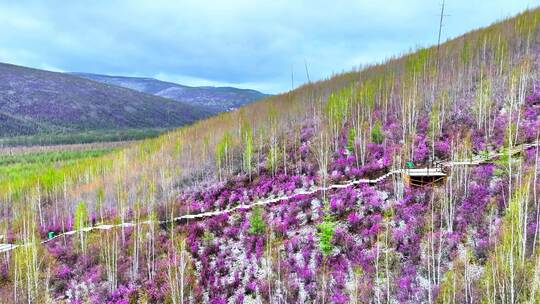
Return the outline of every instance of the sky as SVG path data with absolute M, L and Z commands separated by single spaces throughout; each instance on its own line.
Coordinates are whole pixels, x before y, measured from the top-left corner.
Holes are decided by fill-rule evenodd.
M 256 89 L 266 93 L 283 92 L 307 82 L 306 65 L 311 81 L 328 78 L 332 75 L 368 64 L 381 62 L 392 56 L 405 53 L 416 48 L 436 44 L 442 0 L 335 0 L 331 1 L 313 0 L 230 0 L 122 1 L 108 0 L 78 1 L 51 0 L 47 1 L 0 0 L 0 62 L 56 71 L 97 73 L 102 74 L 147 77 L 189 85 L 231 86 Z M 446 0 L 446 14 L 442 31 L 443 41 L 540 5 L 540 0 Z

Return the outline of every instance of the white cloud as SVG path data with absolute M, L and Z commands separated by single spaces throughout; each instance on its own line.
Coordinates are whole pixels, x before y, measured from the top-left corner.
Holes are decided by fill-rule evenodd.
M 67 1 L 54 0 L 46 1 L 0 2 L 0 60 L 39 68 L 47 66 L 60 70 L 127 75 L 157 76 L 187 84 L 230 85 L 260 89 L 267 92 L 278 92 L 290 89 L 290 74 L 293 67 L 297 85 L 305 79 L 304 60 L 308 63 L 312 80 L 325 78 L 332 73 L 350 69 L 354 66 L 382 60 L 394 54 L 402 53 L 418 45 L 425 46 L 436 42 L 440 4 L 437 0 L 387 0 L 382 3 L 369 0 L 298 0 L 251 1 L 245 0 L 213 1 L 192 0 L 174 1 Z M 539 4 L 540 0 L 455 0 L 447 2 L 447 13 L 451 15 L 446 18 L 443 38 L 452 37 Z

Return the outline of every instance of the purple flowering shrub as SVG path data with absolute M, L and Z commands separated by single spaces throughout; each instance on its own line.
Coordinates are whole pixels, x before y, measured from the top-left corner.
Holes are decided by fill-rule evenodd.
M 520 142 L 531 142 L 537 140 L 539 136 L 540 128 L 540 89 L 537 85 L 531 94 L 526 97 L 525 103 L 523 111 L 523 118 L 520 122 L 520 126 L 519 126 L 522 131 L 520 134 Z

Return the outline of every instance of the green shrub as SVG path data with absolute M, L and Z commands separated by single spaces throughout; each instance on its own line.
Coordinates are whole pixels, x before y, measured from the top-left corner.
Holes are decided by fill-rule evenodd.
M 356 131 L 354 128 L 350 128 L 348 132 L 348 137 L 347 150 L 352 152 L 353 150 L 354 152 L 355 146 Z
M 250 224 L 249 233 L 254 234 L 261 234 L 265 232 L 266 228 L 266 224 L 262 215 L 262 207 L 258 206 L 254 208 L 249 219 Z
M 319 243 L 321 251 L 325 256 L 329 255 L 332 251 L 334 247 L 331 242 L 333 237 L 336 224 L 331 217 L 325 217 L 322 223 L 318 225 L 319 232 L 319 236 L 320 240 Z
M 381 144 L 384 140 L 384 136 L 382 130 L 381 123 L 378 121 L 376 121 L 373 126 L 371 132 L 371 138 L 372 142 L 379 144 Z

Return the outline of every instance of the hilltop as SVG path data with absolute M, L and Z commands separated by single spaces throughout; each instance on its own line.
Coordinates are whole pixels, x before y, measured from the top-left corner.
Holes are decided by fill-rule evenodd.
M 269 95 L 250 89 L 240 89 L 232 87 L 212 87 L 208 86 L 198 87 L 192 87 L 169 82 L 165 82 L 152 78 L 114 76 L 85 73 L 70 73 L 73 75 L 103 83 L 132 89 L 137 91 L 183 102 L 194 105 L 204 106 L 216 112 L 220 112 L 229 111 L 250 103 L 261 99 Z

